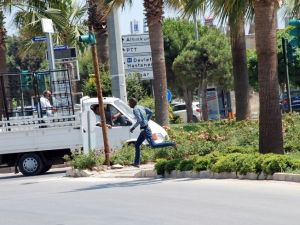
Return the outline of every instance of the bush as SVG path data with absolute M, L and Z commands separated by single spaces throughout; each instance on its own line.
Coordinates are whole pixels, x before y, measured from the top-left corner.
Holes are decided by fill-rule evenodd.
M 241 154 L 237 159 L 237 168 L 236 172 L 238 172 L 243 175 L 245 175 L 248 173 L 260 173 L 261 171 L 260 167 L 257 166 L 260 165 L 261 161 L 260 160 L 259 154 Z
M 205 156 L 203 157 L 198 157 L 195 162 L 194 165 L 193 169 L 198 172 L 207 170 L 212 166 L 212 162 L 211 157 Z
M 176 169 L 182 171 L 188 171 L 193 170 L 194 165 L 194 161 L 192 160 L 183 160 L 177 165 Z
M 178 164 L 179 164 L 181 160 L 179 159 L 175 159 L 173 160 L 167 161 L 165 167 L 164 166 L 165 172 L 172 173 L 170 172 L 176 169 Z
M 283 155 L 268 154 L 263 161 L 262 166 L 262 171 L 266 174 L 272 175 L 273 174 L 277 172 L 284 172 L 290 169 L 296 169 L 297 166 L 295 162 L 297 161 L 291 159 L 290 157 Z
M 168 161 L 165 159 L 158 159 L 156 162 L 155 166 L 155 170 L 156 170 L 158 175 L 164 175 L 165 171 L 165 167 Z
M 226 155 L 222 157 L 219 158 L 215 164 L 211 168 L 213 172 L 221 173 L 222 172 L 236 172 L 237 170 L 237 163 L 238 159 L 241 154 L 239 153 L 234 153 L 232 154 Z
M 185 147 L 183 146 L 178 146 L 177 149 L 171 147 L 156 149 L 156 151 L 154 151 L 154 159 L 157 159 L 162 158 L 170 160 L 177 159 L 183 159 L 185 155 Z
M 87 169 L 92 170 L 94 166 L 101 165 L 104 163 L 104 159 L 101 152 L 97 151 L 91 151 L 87 154 L 84 154 L 72 153 L 71 157 L 66 160 L 70 161 L 71 166 L 76 169 L 82 169 L 80 170 Z
M 135 151 L 134 146 L 130 145 L 124 145 L 123 148 L 117 151 L 113 152 L 113 153 L 110 158 L 110 159 L 113 165 L 114 164 L 129 165 L 133 163 L 134 159 L 134 157 Z

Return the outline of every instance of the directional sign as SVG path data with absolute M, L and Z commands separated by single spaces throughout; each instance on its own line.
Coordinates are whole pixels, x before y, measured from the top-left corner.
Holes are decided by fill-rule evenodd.
M 129 77 L 136 76 L 138 74 L 140 75 L 142 80 L 149 80 L 153 79 L 153 71 L 151 70 L 149 71 L 144 71 L 140 72 L 136 71 L 126 71 L 126 75 Z
M 152 57 L 149 53 L 148 55 L 142 56 L 136 56 L 124 57 L 124 61 L 125 69 L 138 69 L 151 68 L 152 70 Z
M 137 43 L 146 43 L 148 45 L 150 44 L 149 40 L 150 42 L 149 35 L 147 34 L 138 34 L 136 35 L 123 35 L 122 38 L 122 42 L 123 46 L 134 45 Z
M 134 55 L 144 53 L 151 53 L 151 50 L 150 45 L 145 45 L 139 46 L 135 45 L 137 46 L 131 46 L 123 47 L 123 50 L 124 56 L 129 55 Z
M 58 46 L 54 46 L 53 49 L 55 50 L 68 49 L 68 46 L 64 45 L 60 45 Z
M 48 39 L 44 36 L 35 36 L 37 37 L 33 37 L 32 40 L 32 41 L 37 42 L 47 41 L 46 40 Z
M 149 35 L 147 34 L 136 34 L 132 35 L 122 35 L 123 52 L 125 72 L 126 72 L 127 76 L 131 76 L 137 73 L 139 73 L 140 74 L 142 79 L 153 79 L 152 60 L 151 50 L 150 43 Z
M 171 103 L 172 99 L 172 97 L 173 97 L 171 92 L 168 88 L 167 91 L 167 99 L 168 103 Z

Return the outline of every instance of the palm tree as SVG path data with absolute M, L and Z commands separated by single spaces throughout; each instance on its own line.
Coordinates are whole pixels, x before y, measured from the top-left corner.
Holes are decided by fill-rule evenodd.
M 145 14 L 147 21 L 149 29 L 150 47 L 151 45 L 153 73 L 154 78 L 153 83 L 154 81 L 155 110 L 156 120 L 160 125 L 168 125 L 168 106 L 166 94 L 167 90 L 166 68 L 165 63 L 164 48 L 162 27 L 164 0 L 144 0 L 144 4 Z M 106 4 L 110 4 L 110 8 L 116 6 L 116 7 L 123 6 L 126 2 L 132 4 L 132 0 L 106 0 Z
M 259 148 L 261 153 L 276 153 L 283 154 L 282 118 L 279 106 L 279 89 L 277 71 L 277 62 L 276 39 L 276 18 L 279 1 L 275 0 L 262 0 L 260 1 L 253 1 L 253 5 L 255 14 L 255 30 L 256 46 L 258 61 L 259 89 L 260 105 L 259 128 Z
M 84 49 L 84 45 L 78 41 L 78 36 L 86 32 L 86 27 L 82 22 L 86 15 L 86 8 L 78 3 L 78 1 L 72 0 L 50 0 L 48 1 L 29 1 L 28 4 L 19 5 L 18 8 L 19 8 L 18 12 L 14 16 L 14 20 L 16 25 L 19 29 L 24 39 L 31 40 L 31 37 L 39 35 L 43 35 L 41 24 L 41 18 L 47 18 L 52 19 L 54 25 L 57 31 L 55 34 L 53 39 L 55 44 L 62 44 L 71 46 L 75 46 L 82 50 Z M 27 48 L 33 47 L 33 44 L 30 40 L 25 46 Z
M 210 7 L 214 14 L 220 18 L 221 23 L 228 22 L 230 29 L 230 34 L 232 54 L 233 70 L 234 80 L 234 84 L 236 107 L 236 120 L 242 120 L 250 118 L 249 91 L 249 82 L 247 66 L 245 31 L 244 27 L 245 25 L 245 17 L 251 17 L 252 13 L 251 1 L 247 0 L 243 1 L 233 0 L 226 0 L 228 1 L 220 0 L 180 0 L 178 1 L 173 1 L 174 6 L 181 7 L 185 13 L 190 15 L 198 12 L 199 11 L 205 11 L 206 7 Z
M 2 9 L 0 12 L 0 72 L 1 74 L 6 72 L 7 67 L 6 60 L 6 48 L 5 44 L 6 30 L 4 26 L 4 15 Z M 4 113 L 4 100 L 1 92 L 0 94 L 0 120 L 2 120 L 2 116 Z M 1 77 L 0 79 L 4 79 L 2 80 L 0 80 L 0 82 L 2 81 L 3 83 L 1 84 L 6 84 L 7 80 Z
M 99 57 L 99 64 L 109 66 L 109 54 L 108 39 L 107 18 L 107 13 L 108 7 L 104 4 L 104 0 L 89 0 L 89 4 L 90 22 L 92 22 L 92 24 L 94 31 L 96 35 L 97 43 L 97 54 Z

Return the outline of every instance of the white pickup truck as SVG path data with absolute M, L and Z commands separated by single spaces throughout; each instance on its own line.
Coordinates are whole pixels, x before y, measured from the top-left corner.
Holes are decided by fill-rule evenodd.
M 53 117 L 41 118 L 35 118 L 32 116 L 11 117 L 5 121 L 0 121 L 0 167 L 15 167 L 16 172 L 20 171 L 24 175 L 28 176 L 41 174 L 47 172 L 53 164 L 58 164 L 63 163 L 63 156 L 71 153 L 72 150 L 77 150 L 87 152 L 94 149 L 103 149 L 102 129 L 96 125 L 96 117 L 94 113 L 91 109 L 91 105 L 98 104 L 97 98 L 83 97 L 80 102 L 80 106 L 74 115 L 65 116 L 55 115 Z M 116 98 L 109 97 L 104 99 L 104 104 L 109 105 L 111 109 L 120 112 L 127 122 L 124 124 L 113 123 L 112 128 L 108 130 L 109 145 L 111 149 L 117 149 L 126 143 L 134 143 L 139 135 L 139 130 L 135 129 L 134 133 L 129 132 L 130 127 L 135 121 L 132 111 L 124 102 Z M 156 142 L 161 142 L 168 137 L 166 131 L 160 126 L 151 120 L 149 126 L 157 138 Z

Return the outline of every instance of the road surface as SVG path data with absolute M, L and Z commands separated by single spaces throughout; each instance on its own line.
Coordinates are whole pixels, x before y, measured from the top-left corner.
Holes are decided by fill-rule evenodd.
M 268 181 L 222 180 L 196 179 L 143 179 L 65 178 L 63 170 L 59 169 L 63 172 L 54 172 L 42 176 L 32 177 L 24 177 L 11 174 L 0 174 L 0 225 L 140 225 L 277 225 L 300 225 L 300 184 L 295 183 Z

